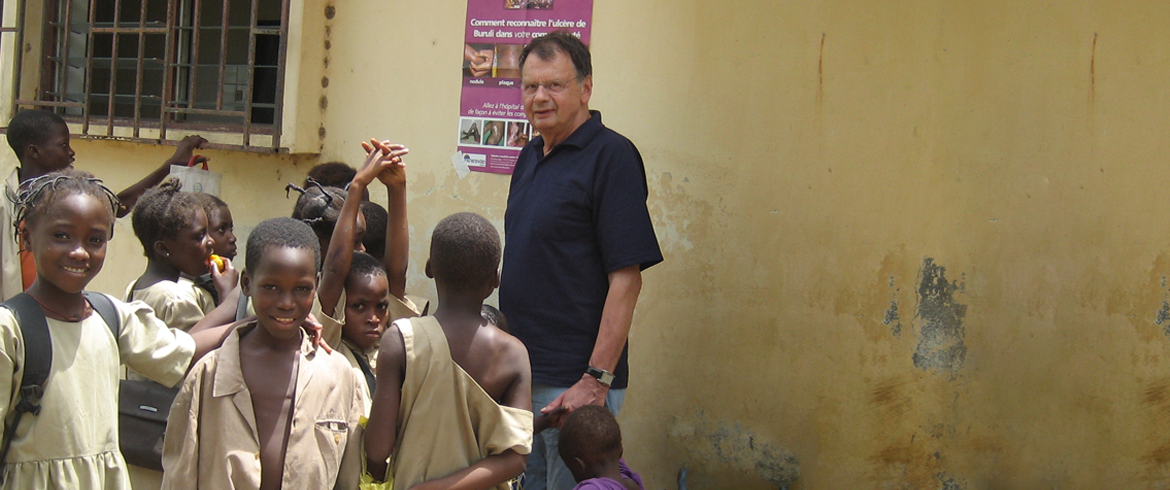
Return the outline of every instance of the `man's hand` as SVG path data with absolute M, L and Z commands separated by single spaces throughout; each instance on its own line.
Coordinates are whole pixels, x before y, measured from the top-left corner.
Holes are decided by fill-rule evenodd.
M 588 405 L 605 406 L 606 398 L 609 388 L 591 375 L 583 374 L 580 380 L 541 410 L 541 414 L 549 414 L 563 406 L 569 413 L 579 408 Z

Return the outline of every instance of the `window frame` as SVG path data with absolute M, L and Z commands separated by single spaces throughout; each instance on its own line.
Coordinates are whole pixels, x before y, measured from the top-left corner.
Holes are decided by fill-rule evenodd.
M 26 47 L 12 50 L 16 60 L 9 65 L 14 68 L 11 107 L 0 107 L 8 119 L 17 108 L 42 108 L 81 107 L 83 115 L 61 115 L 70 123 L 71 131 L 78 139 L 109 139 L 150 143 L 174 144 L 188 134 L 202 134 L 211 142 L 204 147 L 267 153 L 318 153 L 321 142 L 305 137 L 319 125 L 321 117 L 297 118 L 297 105 L 318 94 L 306 92 L 308 77 L 324 72 L 324 67 L 301 69 L 310 58 L 323 59 L 308 43 L 316 35 L 306 36 L 304 30 L 324 36 L 324 22 L 305 16 L 305 9 L 318 0 L 280 0 L 280 26 L 257 25 L 257 0 L 224 0 L 225 4 L 250 4 L 249 46 L 247 66 L 248 73 L 247 94 L 242 111 L 225 110 L 222 91 L 216 98 L 216 109 L 194 108 L 196 99 L 188 93 L 185 104 L 180 104 L 175 86 L 181 69 L 192 70 L 190 64 L 180 68 L 176 63 L 179 29 L 190 29 L 194 34 L 199 27 L 178 27 L 178 8 L 185 0 L 167 0 L 166 26 L 147 28 L 145 15 L 136 22 L 118 22 L 109 27 L 95 27 L 92 22 L 96 0 L 88 0 L 91 21 L 83 32 L 87 45 L 85 78 L 91 78 L 93 71 L 93 38 L 95 34 L 138 35 L 139 58 L 111 58 L 111 66 L 117 59 L 137 61 L 134 117 L 118 117 L 107 107 L 106 115 L 93 115 L 85 102 L 67 102 L 48 92 L 59 87 L 64 91 L 65 81 L 58 83 L 52 68 L 68 65 L 42 56 L 35 64 L 21 59 L 27 49 L 25 37 L 33 38 L 45 53 L 68 53 L 68 42 L 57 43 L 53 33 L 66 31 L 60 24 L 56 8 L 69 9 L 70 0 L 44 0 L 45 14 L 42 19 L 27 18 L 22 0 L 13 0 L 21 4 L 15 29 L 18 46 Z M 273 124 L 252 122 L 256 64 L 256 44 L 258 35 L 279 35 Z M 163 98 L 158 119 L 144 118 L 141 113 L 142 53 L 146 34 L 166 35 Z M 176 121 L 175 116 L 183 114 L 228 115 L 244 118 L 241 125 Z M 226 61 L 221 48 L 219 78 L 223 81 Z M 88 79 L 83 100 L 90 101 Z M 201 0 L 191 0 L 197 13 Z M 37 69 L 36 78 L 23 72 Z M 11 47 L 0 45 L 0 52 L 7 52 Z M 193 34 L 190 40 L 193 45 L 200 36 Z M 117 94 L 115 84 L 110 83 L 111 90 Z

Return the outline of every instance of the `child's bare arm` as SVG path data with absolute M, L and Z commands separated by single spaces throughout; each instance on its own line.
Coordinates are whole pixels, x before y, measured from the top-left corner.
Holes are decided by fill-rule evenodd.
M 398 299 L 404 299 L 405 293 L 406 276 L 409 259 L 409 235 L 407 214 L 405 165 L 400 165 L 388 168 L 379 175 L 379 180 L 387 186 L 388 200 L 387 206 L 388 216 L 388 221 L 385 241 L 386 245 L 383 266 L 387 273 L 390 293 Z M 410 151 L 399 145 L 393 145 L 406 152 Z
M 413 486 L 410 490 L 487 490 L 495 487 L 523 473 L 526 467 L 527 456 L 510 449 L 499 454 L 489 456 L 471 466 L 446 477 L 429 481 Z
M 400 161 L 401 153 L 395 151 L 381 143 L 371 140 L 377 145 L 370 148 L 365 162 L 349 185 L 348 193 L 337 221 L 325 257 L 321 281 L 318 288 L 318 298 L 323 312 L 330 315 L 334 312 L 343 290 L 346 277 L 349 272 L 353 254 L 356 230 L 356 222 L 363 193 L 369 184 L 388 166 L 396 159 Z
M 406 365 L 405 343 L 395 323 L 391 323 L 383 334 L 379 348 L 379 361 L 377 365 L 377 387 L 373 396 L 371 410 L 367 424 L 364 444 L 367 460 L 367 471 L 378 481 L 382 481 L 385 477 L 388 467 L 388 460 L 396 443 L 399 407 L 401 402 L 401 391 Z
M 194 150 L 201 147 L 208 141 L 197 135 L 191 135 L 180 141 L 174 155 L 158 168 L 138 182 L 118 193 L 120 203 L 117 216 L 122 217 L 130 213 L 139 198 L 149 189 L 157 185 L 169 175 L 171 165 L 187 165 L 192 158 Z

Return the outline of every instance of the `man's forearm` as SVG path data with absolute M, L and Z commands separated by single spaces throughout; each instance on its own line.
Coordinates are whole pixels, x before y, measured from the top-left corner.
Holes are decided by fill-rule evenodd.
M 616 369 L 630 331 L 633 314 L 641 288 L 641 277 L 640 266 L 635 265 L 609 273 L 609 289 L 603 309 L 599 331 L 590 360 L 590 366 L 612 372 Z

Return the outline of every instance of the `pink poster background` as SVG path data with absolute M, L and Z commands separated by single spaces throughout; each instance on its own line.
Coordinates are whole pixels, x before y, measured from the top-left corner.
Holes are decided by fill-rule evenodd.
M 468 0 L 462 71 L 463 76 L 457 149 L 464 154 L 464 163 L 473 171 L 510 174 L 522 147 L 534 137 L 523 112 L 518 69 L 518 56 L 521 48 L 531 39 L 555 30 L 568 30 L 589 45 L 593 0 Z

